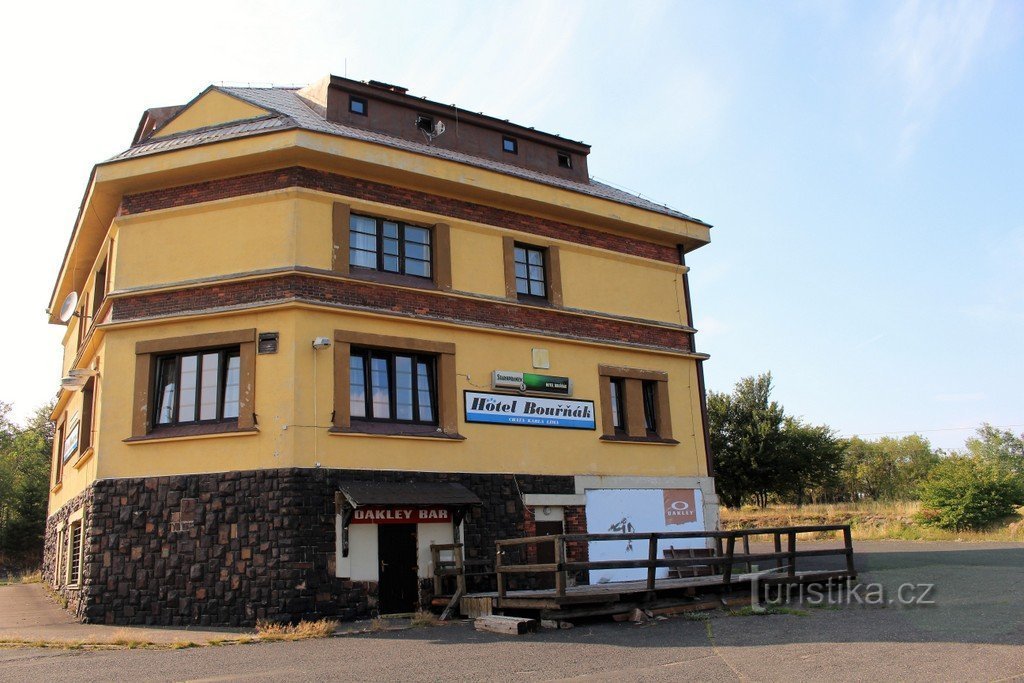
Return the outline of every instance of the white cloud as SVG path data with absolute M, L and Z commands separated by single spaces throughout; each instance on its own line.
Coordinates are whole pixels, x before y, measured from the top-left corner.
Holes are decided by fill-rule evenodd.
M 987 35 L 992 24 L 994 4 L 991 0 L 957 0 L 950 2 L 933 2 L 917 0 L 907 0 L 892 17 L 890 29 L 883 37 L 883 68 L 897 80 L 902 93 L 902 129 L 897 150 L 898 159 L 907 159 L 916 148 L 917 142 L 942 99 L 959 84 L 970 70 L 987 43 Z

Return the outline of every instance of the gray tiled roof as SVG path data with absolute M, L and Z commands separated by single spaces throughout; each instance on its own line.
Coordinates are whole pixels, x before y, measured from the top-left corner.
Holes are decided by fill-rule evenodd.
M 116 161 L 275 131 L 297 128 L 379 144 L 433 157 L 441 158 L 604 199 L 673 217 L 707 225 L 702 221 L 665 206 L 592 179 L 586 183 L 567 179 L 463 153 L 329 121 L 299 97 L 295 89 L 284 88 L 221 87 L 217 89 L 272 112 L 270 115 L 181 133 L 162 138 L 144 141 L 113 157 L 108 161 Z

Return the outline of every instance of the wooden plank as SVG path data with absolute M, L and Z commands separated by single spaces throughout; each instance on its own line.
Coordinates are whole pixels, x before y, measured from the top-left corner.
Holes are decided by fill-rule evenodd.
M 558 571 L 559 564 L 520 564 L 518 565 L 504 565 L 500 567 L 499 573 L 548 573 Z
M 460 613 L 464 616 L 472 618 L 493 614 L 493 598 L 489 596 L 463 596 L 460 601 Z
M 796 533 L 791 531 L 788 535 L 788 543 L 789 565 L 788 572 L 790 576 L 794 576 L 796 569 Z
M 478 617 L 474 621 L 474 628 L 480 631 L 484 631 L 502 634 L 521 635 L 528 633 L 536 632 L 538 627 L 538 621 L 535 619 L 531 619 L 508 616 L 490 615 Z
M 553 599 L 527 598 L 502 598 L 498 600 L 498 609 L 538 609 L 557 610 L 561 608 L 561 604 L 557 601 Z
M 555 577 L 555 590 L 557 595 L 564 596 L 566 592 L 567 574 L 565 570 L 561 568 L 565 561 L 566 557 L 566 549 L 564 540 L 560 538 L 553 540 L 555 551 L 555 562 L 556 566 Z
M 652 534 L 648 543 L 649 548 L 648 557 L 649 565 L 647 571 L 647 590 L 653 590 L 655 586 L 656 574 L 658 566 L 658 545 L 659 543 L 657 534 Z

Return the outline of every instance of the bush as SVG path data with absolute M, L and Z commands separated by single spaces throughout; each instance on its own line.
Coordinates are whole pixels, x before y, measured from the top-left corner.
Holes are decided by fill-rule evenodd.
M 946 459 L 936 466 L 921 488 L 922 511 L 919 520 L 924 524 L 957 531 L 982 528 L 1015 513 L 1016 506 L 1024 502 L 1024 488 L 1019 478 L 1012 472 L 975 458 L 958 456 Z

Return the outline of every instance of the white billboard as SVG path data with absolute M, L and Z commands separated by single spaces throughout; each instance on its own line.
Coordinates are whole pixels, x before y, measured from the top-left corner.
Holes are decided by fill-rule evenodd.
M 697 489 L 592 489 L 586 491 L 587 532 L 591 534 L 699 531 L 705 530 L 701 491 Z M 648 559 L 649 548 L 647 541 L 597 541 L 589 543 L 589 557 L 590 561 Z M 590 571 L 590 583 L 647 579 L 647 569 L 612 569 Z M 706 548 L 704 538 L 660 540 L 659 557 L 664 557 L 664 550 L 670 546 L 677 548 Z M 668 568 L 659 568 L 657 574 L 659 578 L 667 578 Z

